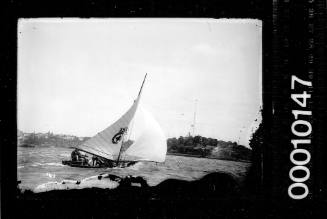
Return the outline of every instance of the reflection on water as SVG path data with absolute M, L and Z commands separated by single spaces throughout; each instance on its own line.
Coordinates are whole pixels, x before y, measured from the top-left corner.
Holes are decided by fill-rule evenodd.
M 165 163 L 144 162 L 140 162 L 131 167 L 123 168 L 103 168 L 95 169 L 79 168 L 62 165 L 61 161 L 69 159 L 70 155 L 72 149 L 52 147 L 28 148 L 18 147 L 17 155 L 18 163 L 17 170 L 18 178 L 21 182 L 20 187 L 24 189 L 33 189 L 39 185 L 50 181 L 75 180 L 81 180 L 96 175 L 104 173 L 108 173 L 120 176 L 125 176 L 129 175 L 136 176 L 140 176 L 146 179 L 149 185 L 154 186 L 166 179 L 170 178 L 188 180 L 200 179 L 207 174 L 213 172 L 226 172 L 231 174 L 240 182 L 242 182 L 250 165 L 249 163 L 211 159 L 167 155 Z

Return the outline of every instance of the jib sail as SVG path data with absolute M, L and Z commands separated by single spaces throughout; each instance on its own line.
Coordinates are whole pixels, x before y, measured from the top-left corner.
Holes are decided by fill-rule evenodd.
M 150 113 L 143 108 L 139 108 L 137 113 L 143 113 L 144 123 L 143 121 L 144 126 L 140 135 L 135 141 L 125 152 L 123 156 L 123 160 L 143 161 L 147 161 L 164 162 L 165 160 L 167 149 L 167 145 L 166 138 L 159 124 Z

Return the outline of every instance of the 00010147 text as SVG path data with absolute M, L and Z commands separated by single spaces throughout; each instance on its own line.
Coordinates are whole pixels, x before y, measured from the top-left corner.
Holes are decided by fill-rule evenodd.
M 308 137 L 312 132 L 312 124 L 307 120 L 311 120 L 312 115 L 312 111 L 308 109 L 307 99 L 311 98 L 311 95 L 306 92 L 308 91 L 304 91 L 300 94 L 291 94 L 291 98 L 297 105 L 301 107 L 301 110 L 292 110 L 292 114 L 294 115 L 294 120 L 291 126 L 292 134 L 298 139 L 292 139 L 291 142 L 294 148 L 290 154 L 290 160 L 294 165 L 289 172 L 289 176 L 293 183 L 288 187 L 288 195 L 293 199 L 297 200 L 306 198 L 308 196 L 309 192 L 308 186 L 304 183 L 310 178 L 310 172 L 309 168 L 305 166 L 310 162 L 311 158 L 311 154 L 306 148 L 310 146 L 312 140 Z M 291 82 L 291 89 L 294 90 L 295 89 L 295 85 L 308 88 L 308 87 L 312 87 L 312 82 L 306 81 L 300 79 L 294 75 L 292 75 Z M 300 173 L 301 172 L 305 174 L 299 178 L 299 174 L 295 174 L 296 172 Z M 298 155 L 302 155 L 300 160 Z M 299 189 L 303 191 L 299 193 Z M 294 191 L 297 190 L 297 192 Z

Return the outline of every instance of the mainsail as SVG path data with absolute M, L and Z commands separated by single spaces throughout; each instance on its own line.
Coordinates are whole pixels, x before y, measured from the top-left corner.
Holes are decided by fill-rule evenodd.
M 122 141 L 123 136 L 128 129 L 130 123 L 133 118 L 137 108 L 139 101 L 140 95 L 134 102 L 134 103 L 124 115 L 113 124 L 85 142 L 77 147 L 78 149 L 100 156 L 111 160 L 115 160 L 119 153 L 121 147 Z
M 96 135 L 77 147 L 80 150 L 111 160 L 118 160 L 121 154 L 124 140 L 124 137 L 129 130 L 130 125 L 138 108 L 139 103 L 143 86 L 146 76 L 145 76 L 137 98 L 127 112 L 123 116 L 110 126 L 97 134 Z M 167 148 L 166 139 L 159 125 L 149 113 L 146 113 L 144 118 L 146 118 L 146 128 L 131 146 L 124 148 L 124 156 L 120 157 L 124 160 L 134 161 L 139 160 L 146 160 L 150 161 L 163 162 L 165 159 Z

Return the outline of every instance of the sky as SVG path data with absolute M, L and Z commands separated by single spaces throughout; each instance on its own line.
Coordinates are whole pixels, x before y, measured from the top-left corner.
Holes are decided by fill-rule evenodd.
M 148 73 L 144 87 L 140 104 L 152 113 L 162 128 L 167 137 L 185 136 L 189 133 L 228 141 L 235 141 L 246 146 L 251 135 L 260 121 L 259 111 L 262 104 L 262 72 L 261 68 L 262 56 L 262 33 L 261 22 L 257 20 L 216 19 L 81 19 L 20 19 L 18 23 L 18 113 L 18 129 L 27 132 L 49 132 L 85 136 L 93 136 L 114 122 L 131 106 L 139 91 L 144 75 Z M 192 127 L 195 111 L 196 113 L 194 133 Z

